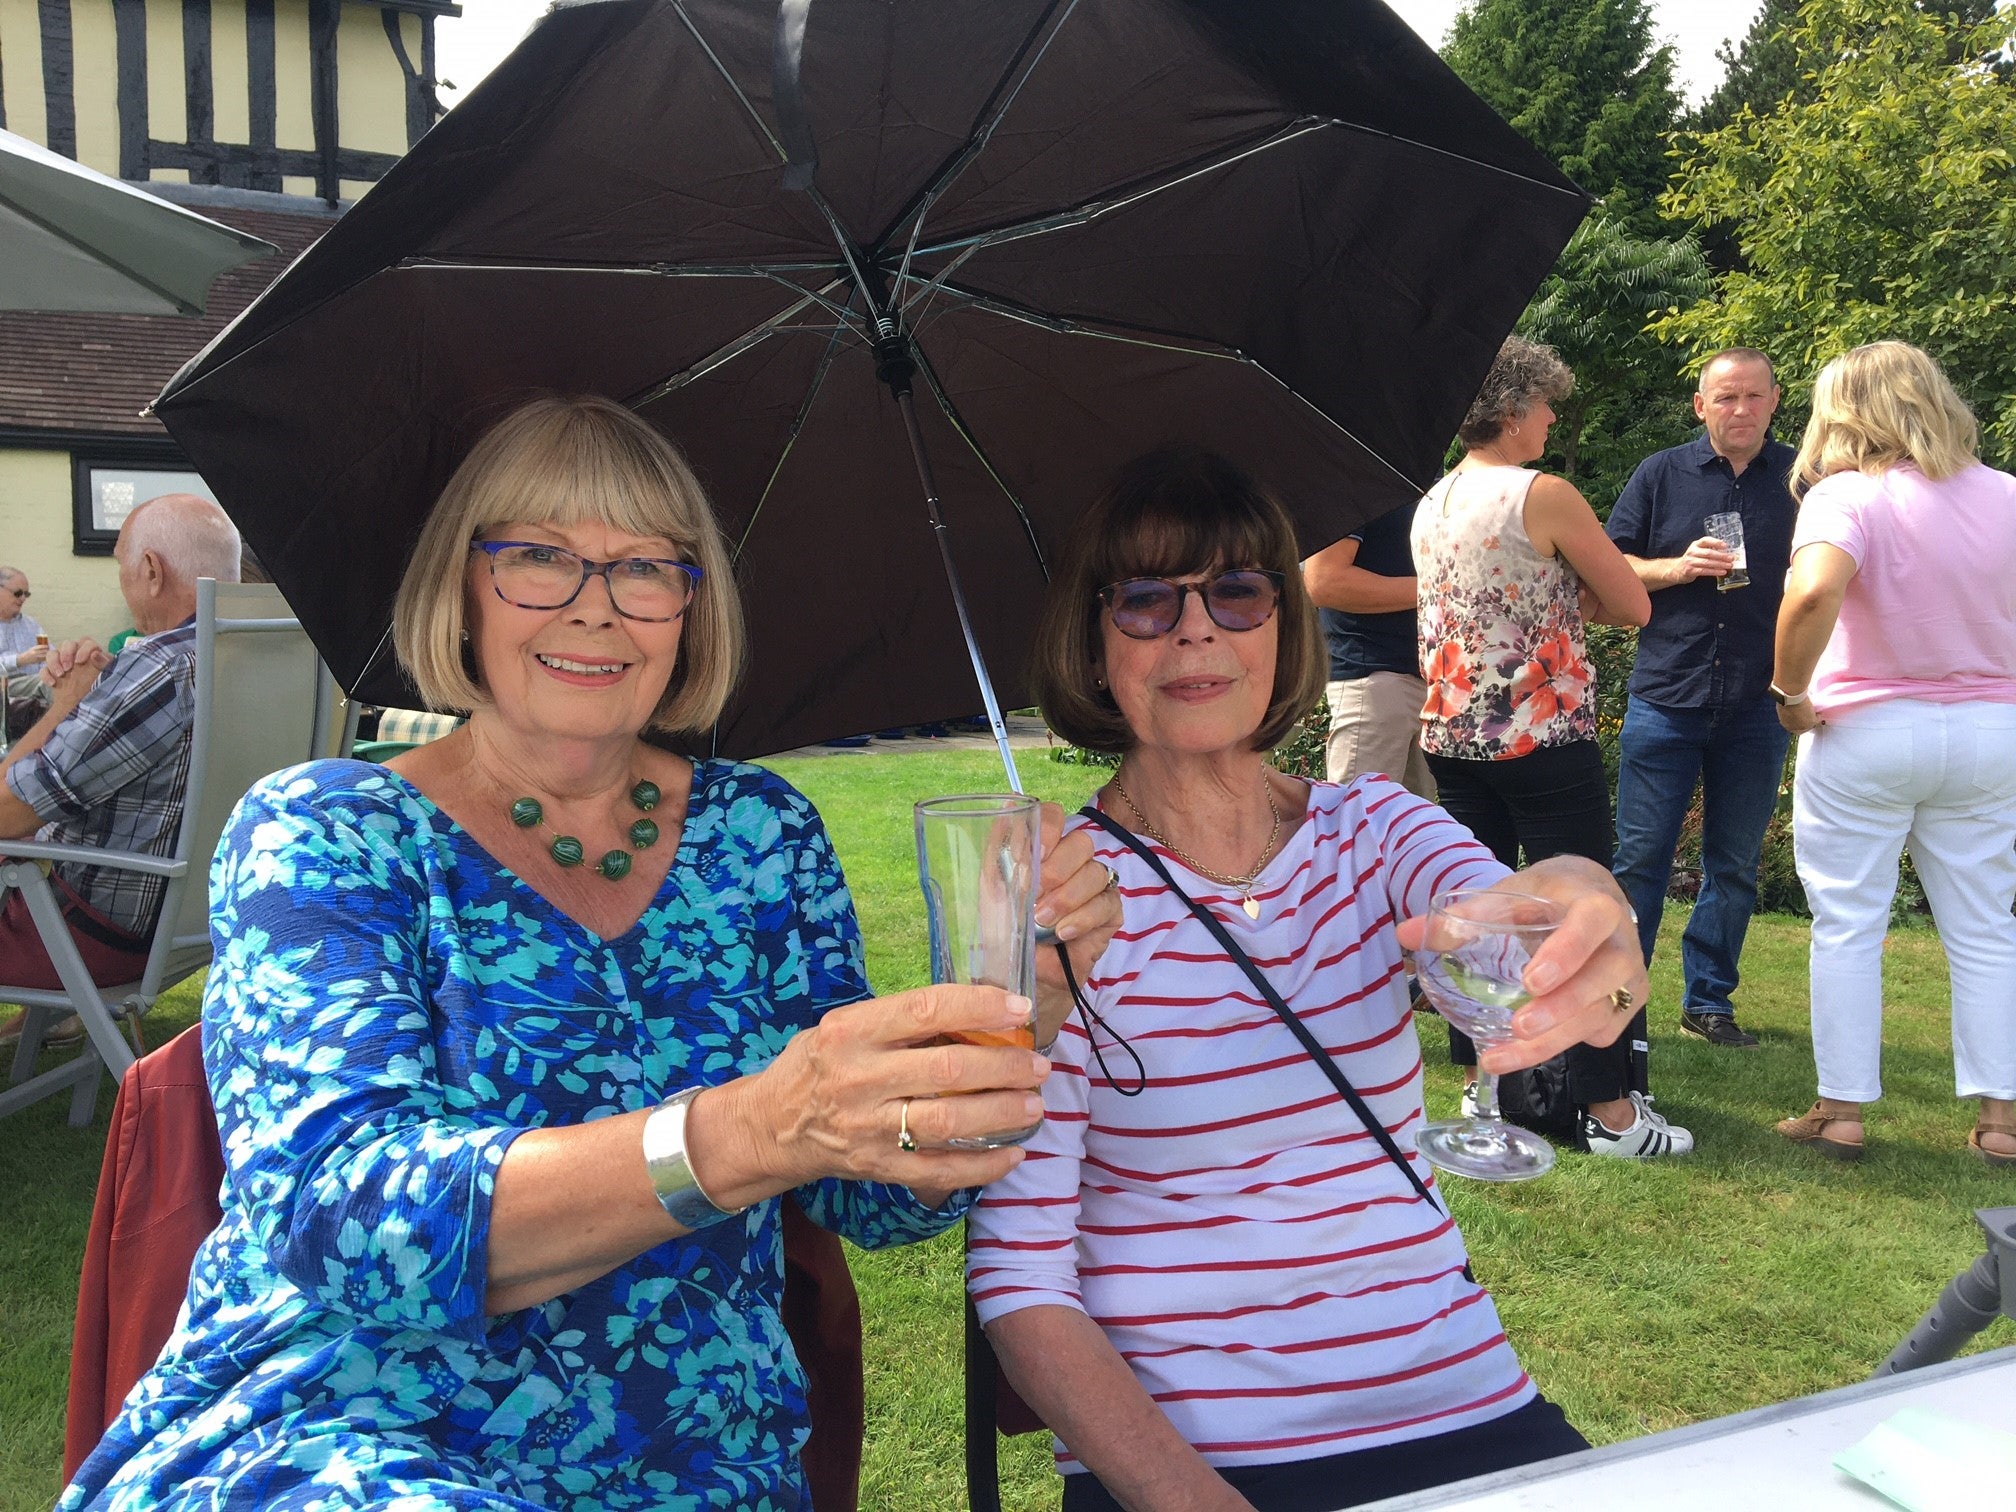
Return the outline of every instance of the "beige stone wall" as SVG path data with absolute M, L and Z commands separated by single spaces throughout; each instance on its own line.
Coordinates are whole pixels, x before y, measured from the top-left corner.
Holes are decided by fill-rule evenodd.
M 118 588 L 116 565 L 110 557 L 82 557 L 73 554 L 71 458 L 67 452 L 0 448 L 0 562 L 28 573 L 33 596 L 26 608 L 54 639 L 88 636 L 101 642 L 131 623 Z

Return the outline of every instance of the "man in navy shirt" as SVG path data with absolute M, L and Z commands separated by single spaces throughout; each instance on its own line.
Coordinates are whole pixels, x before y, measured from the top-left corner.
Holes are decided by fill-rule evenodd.
M 1378 518 L 1304 562 L 1305 586 L 1320 612 L 1332 662 L 1327 694 L 1331 714 L 1325 773 L 1332 782 L 1347 782 L 1364 772 L 1382 772 L 1420 796 L 1433 800 L 1437 790 L 1419 745 L 1420 715 L 1427 691 L 1420 674 L 1416 624 L 1416 579 L 1409 540 L 1416 504 L 1407 504 Z
M 1704 367 L 1693 403 L 1706 434 L 1691 443 L 1654 454 L 1641 463 L 1616 502 L 1606 528 L 1651 594 L 1652 618 L 1639 634 L 1620 749 L 1615 874 L 1636 911 L 1645 958 L 1651 959 L 1680 830 L 1698 779 L 1703 794 L 1702 887 L 1682 941 L 1682 1028 L 1721 1047 L 1752 1047 L 1758 1041 L 1736 1024 L 1732 1000 L 1744 938 L 1756 903 L 1756 878 L 1763 837 L 1776 803 L 1787 745 L 1771 689 L 1775 625 L 1790 555 L 1796 507 L 1787 486 L 1795 451 L 1768 434 L 1781 395 L 1768 357 L 1750 348 L 1720 352 Z M 1717 586 L 1735 563 L 1729 544 L 1710 534 L 1704 519 L 1719 512 L 1741 516 L 1749 583 L 1723 591 Z

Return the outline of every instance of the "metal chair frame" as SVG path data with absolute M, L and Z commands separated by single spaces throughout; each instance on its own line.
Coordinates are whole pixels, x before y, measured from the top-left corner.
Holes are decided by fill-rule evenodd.
M 208 924 L 208 866 L 231 810 L 254 781 L 313 756 L 346 754 L 356 717 L 275 588 L 200 580 L 198 585 L 194 711 L 187 800 L 173 850 L 167 857 L 25 840 L 0 841 L 0 899 L 9 888 L 19 889 L 62 984 L 60 991 L 0 984 L 0 1003 L 16 1003 L 28 1011 L 5 1091 L 0 1091 L 0 1118 L 65 1089 L 71 1092 L 70 1124 L 81 1127 L 91 1122 L 103 1069 L 121 1080 L 137 1056 L 119 1030 L 122 1016 L 138 1041 L 138 1020 L 161 993 L 210 963 L 212 950 Z M 93 982 L 66 924 L 49 872 L 57 862 L 80 863 L 168 879 L 142 972 L 134 982 L 102 986 Z M 48 1027 L 68 1012 L 78 1014 L 87 1033 L 79 1055 L 39 1075 L 31 1074 Z

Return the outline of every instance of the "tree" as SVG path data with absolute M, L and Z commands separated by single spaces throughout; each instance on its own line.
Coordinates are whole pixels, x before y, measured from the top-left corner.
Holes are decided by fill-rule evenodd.
M 1664 207 L 1676 219 L 1725 222 L 1736 230 L 1744 265 L 1724 275 L 1709 299 L 1657 321 L 1656 331 L 1700 359 L 1724 345 L 1756 345 L 1776 355 L 1793 412 L 1804 408 L 1816 367 L 1848 347 L 1887 337 L 1916 341 L 1938 358 L 1983 419 L 1985 456 L 2016 461 L 2016 252 L 2016 94 L 1995 67 L 2016 39 L 2016 10 L 1998 11 L 1975 26 L 1902 0 L 1810 0 L 1791 39 L 1801 55 L 1812 60 L 1809 97 L 1785 99 L 1767 115 L 1743 106 L 1728 125 L 1699 139 L 1683 163 Z
M 1674 61 L 1671 47 L 1658 44 L 1648 0 L 1475 0 L 1456 16 L 1442 56 L 1470 87 L 1631 230 L 1654 236 L 1660 231 L 1655 207 L 1671 168 L 1665 136 L 1677 124 L 1680 102 L 1673 83 Z
M 1704 134 L 1727 126 L 1743 107 L 1764 115 L 1799 88 L 1801 65 L 1791 35 L 1798 22 L 1801 0 L 1765 0 L 1740 44 L 1725 40 L 1715 54 L 1726 70 L 1723 80 L 1686 122 L 1692 130 Z
M 1811 89 L 1802 89 L 1802 70 L 1811 71 L 1814 61 L 1803 57 L 1792 41 L 1801 11 L 1801 0 L 1765 0 L 1740 44 L 1724 42 L 1715 55 L 1725 68 L 1725 77 L 1715 91 L 1688 117 L 1687 127 L 1701 134 L 1728 126 L 1744 105 L 1760 116 L 1769 113 L 1789 95 L 1808 102 Z M 1997 0 L 1917 0 L 1915 9 L 1971 28 L 1989 20 L 1997 7 Z
M 1679 360 L 1648 331 L 1651 322 L 1697 302 L 1709 293 L 1712 275 L 1693 239 L 1633 237 L 1622 223 L 1599 211 L 1580 226 L 1518 325 L 1521 334 L 1554 347 L 1577 374 L 1576 392 L 1561 406 L 1552 442 L 1562 476 L 1578 481 L 1600 509 L 1608 506 L 1642 456 L 1681 440 L 1693 423 L 1685 407 Z

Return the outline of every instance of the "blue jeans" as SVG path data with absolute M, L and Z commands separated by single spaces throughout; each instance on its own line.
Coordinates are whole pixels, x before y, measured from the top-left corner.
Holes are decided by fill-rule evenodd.
M 1694 1014 L 1731 1014 L 1744 938 L 1757 901 L 1756 877 L 1764 834 L 1775 807 L 1789 739 L 1767 694 L 1744 707 L 1678 709 L 1631 698 L 1620 738 L 1615 875 L 1638 916 L 1641 946 L 1650 963 L 1680 831 L 1698 779 L 1703 793 L 1702 887 L 1682 940 L 1683 1010 Z

